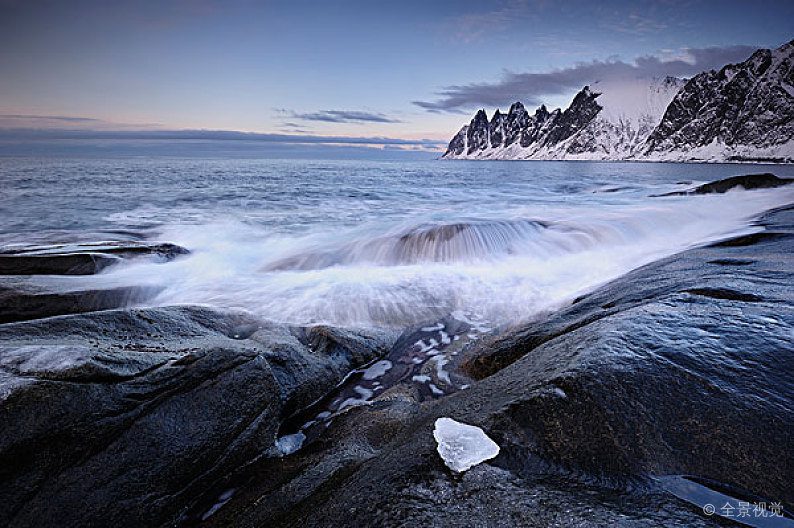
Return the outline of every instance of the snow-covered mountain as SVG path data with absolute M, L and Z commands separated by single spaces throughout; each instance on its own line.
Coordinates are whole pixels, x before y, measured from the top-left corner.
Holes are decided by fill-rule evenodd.
M 551 159 L 697 161 L 794 161 L 794 40 L 775 50 L 759 49 L 747 61 L 697 75 L 688 81 L 671 77 L 651 79 L 635 78 L 595 82 L 579 91 L 567 109 L 549 112 L 543 105 L 531 115 L 520 102 L 513 103 L 506 115 L 497 110 L 490 120 L 483 109 L 452 138 L 443 159 Z

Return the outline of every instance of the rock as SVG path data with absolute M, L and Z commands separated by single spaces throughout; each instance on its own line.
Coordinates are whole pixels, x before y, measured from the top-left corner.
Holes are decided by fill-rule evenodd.
M 44 274 L 77 275 L 89 275 L 97 273 L 103 269 L 122 260 L 117 256 L 95 253 L 67 253 L 51 255 L 0 254 L 0 275 L 21 275 Z
M 230 470 L 274 448 L 280 421 L 294 409 L 304 407 L 337 384 L 349 370 L 377 358 L 388 345 L 376 334 L 321 327 L 295 328 L 261 321 L 246 314 L 191 307 L 107 311 L 59 317 L 0 326 L 0 497 L 0 525 L 12 527 L 56 526 L 155 526 L 173 523 L 199 492 Z
M 63 315 L 118 308 L 130 304 L 143 302 L 155 296 L 160 289 L 152 287 L 117 287 L 105 289 L 84 288 L 76 285 L 54 281 L 41 282 L 24 278 L 0 278 L 0 324 Z
M 462 351 L 457 362 L 445 366 L 457 376 L 469 374 L 471 387 L 434 400 L 420 400 L 409 383 L 396 384 L 364 405 L 339 415 L 323 437 L 287 457 L 264 458 L 215 490 L 202 511 L 206 511 L 225 489 L 236 487 L 236 495 L 208 520 L 210 526 L 327 526 L 335 524 L 362 526 L 426 525 L 439 526 L 659 525 L 716 526 L 723 521 L 702 515 L 702 505 L 693 505 L 668 491 L 662 477 L 680 475 L 755 500 L 793 505 L 791 465 L 781 461 L 794 460 L 794 351 L 790 333 L 794 326 L 794 294 L 790 288 L 791 256 L 794 251 L 794 206 L 770 213 L 758 221 L 775 237 L 756 237 L 741 244 L 726 243 L 690 250 L 639 269 L 583 297 L 569 307 L 538 320 L 495 332 Z M 477 425 L 501 447 L 498 456 L 458 477 L 447 472 L 428 433 L 438 418 L 448 416 Z
M 17 247 L 6 246 L 0 250 L 0 323 L 14 322 L 54 316 L 120 308 L 144 302 L 155 296 L 160 290 L 154 287 L 122 286 L 98 289 L 69 276 L 94 274 L 125 259 L 138 258 L 148 258 L 160 262 L 167 262 L 189 251 L 171 243 L 151 243 L 131 241 L 82 243 Z
M 702 505 L 671 489 L 669 482 L 688 482 L 769 503 L 794 504 L 794 445 L 794 292 L 790 286 L 794 248 L 794 205 L 765 214 L 756 224 L 764 231 L 693 249 L 642 267 L 539 319 L 480 333 L 470 346 L 444 338 L 467 329 L 460 314 L 411 329 L 396 341 L 377 333 L 321 327 L 296 328 L 264 322 L 245 314 L 190 307 L 109 311 L 1 325 L 0 329 L 0 526 L 188 525 L 200 521 L 209 526 L 542 526 L 563 525 L 718 526 L 724 521 L 702 515 Z M 362 381 L 384 386 L 363 404 L 342 409 L 319 437 L 280 432 L 282 425 L 337 385 L 353 367 Z M 440 418 L 449 418 L 476 425 L 500 448 L 497 456 L 456 476 L 448 472 L 429 433 Z M 400 364 L 391 352 L 413 349 L 432 336 L 439 339 L 433 358 L 450 349 L 442 373 L 451 381 L 438 399 L 417 390 L 412 363 Z M 388 351 L 389 364 L 374 361 Z
M 190 253 L 187 249 L 168 243 L 150 243 L 130 241 L 106 242 L 17 247 L 7 247 L 0 249 L 0 275 L 39 275 L 43 274 L 66 275 L 87 275 L 94 274 L 126 258 L 149 256 L 164 261 L 172 260 L 178 256 Z
M 761 174 L 756 174 L 737 176 L 701 185 L 693 189 L 686 191 L 680 191 L 667 193 L 659 196 L 666 196 L 689 195 L 719 193 L 723 193 L 740 187 L 746 190 L 774 188 L 794 183 L 794 179 L 788 178 L 780 178 L 770 173 L 763 173 Z
M 444 417 L 436 419 L 433 435 L 438 445 L 437 450 L 445 464 L 452 470 L 459 473 L 466 471 L 472 467 L 495 457 L 499 454 L 499 446 L 492 440 L 478 427 L 458 422 L 450 418 Z

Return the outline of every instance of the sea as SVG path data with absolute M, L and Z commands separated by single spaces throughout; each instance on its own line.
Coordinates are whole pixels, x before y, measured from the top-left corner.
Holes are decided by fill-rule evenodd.
M 270 320 L 298 324 L 324 323 L 357 327 L 404 327 L 461 310 L 496 324 L 527 320 L 569 303 L 573 299 L 636 268 L 693 247 L 760 229 L 753 220 L 768 209 L 794 202 L 794 187 L 706 195 L 658 196 L 722 178 L 751 173 L 770 172 L 782 177 L 794 177 L 793 166 L 769 165 L 577 162 L 304 160 L 144 157 L 0 158 L 0 249 L 107 241 L 163 241 L 185 246 L 191 253 L 168 263 L 136 258 L 92 276 L 58 277 L 76 287 L 153 286 L 159 293 L 145 305 L 201 304 L 225 309 L 244 310 Z

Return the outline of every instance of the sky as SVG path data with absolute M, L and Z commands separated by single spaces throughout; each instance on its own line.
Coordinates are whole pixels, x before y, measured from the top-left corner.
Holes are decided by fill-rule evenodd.
M 584 84 L 615 75 L 689 75 L 743 60 L 759 47 L 776 47 L 794 38 L 794 2 L 758 0 L 751 2 L 679 0 L 631 1 L 506 0 L 502 1 L 397 1 L 141 0 L 136 2 L 93 0 L 0 0 L 0 141 L 79 137 L 118 141 L 133 138 L 176 140 L 175 131 L 187 131 L 188 139 L 216 139 L 215 133 L 252 133 L 240 139 L 283 145 L 294 141 L 310 146 L 357 146 L 420 151 L 436 151 L 480 108 L 505 110 L 516 99 L 533 106 L 564 107 Z

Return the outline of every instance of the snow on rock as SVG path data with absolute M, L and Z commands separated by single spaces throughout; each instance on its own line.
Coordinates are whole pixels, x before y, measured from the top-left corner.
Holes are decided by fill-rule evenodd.
M 383 376 L 387 371 L 391 369 L 393 365 L 391 361 L 387 360 L 381 360 L 376 362 L 370 366 L 363 372 L 362 377 L 365 380 L 374 380 L 378 378 Z
M 433 435 L 438 445 L 437 450 L 447 467 L 456 472 L 463 472 L 484 461 L 496 457 L 500 450 L 499 446 L 478 427 L 458 422 L 450 418 L 444 417 L 436 419 Z

